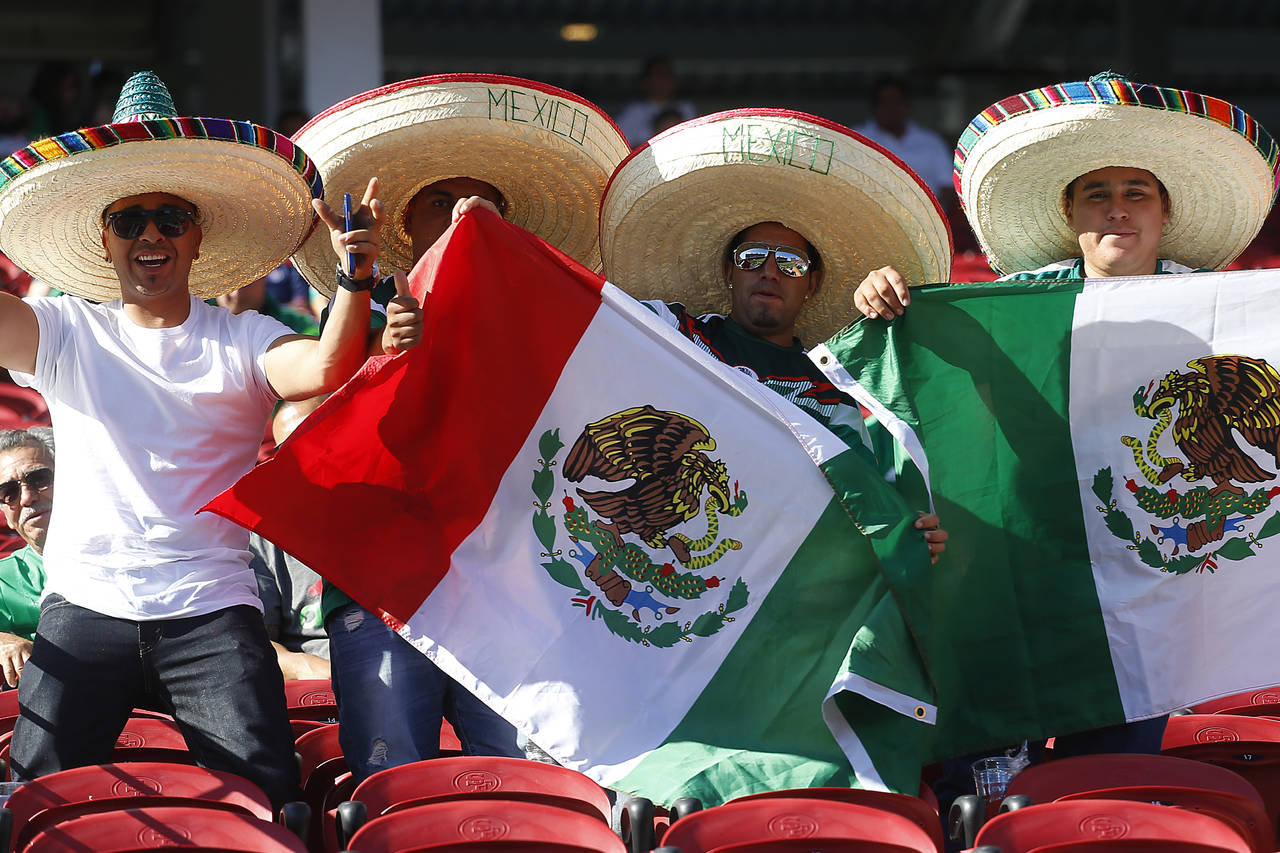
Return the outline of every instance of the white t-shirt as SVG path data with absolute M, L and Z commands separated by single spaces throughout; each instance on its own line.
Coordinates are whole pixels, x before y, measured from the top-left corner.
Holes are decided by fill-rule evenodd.
M 236 315 L 192 297 L 190 317 L 177 328 L 147 329 L 131 323 L 118 300 L 101 305 L 66 297 L 27 299 L 38 319 L 40 336 L 34 375 L 14 373 L 14 380 L 42 392 L 50 407 L 57 449 L 54 501 L 44 558 L 47 580 L 44 594 L 57 593 L 73 603 L 116 618 L 143 620 L 199 615 L 241 603 L 260 607 L 248 549 L 248 532 L 227 520 L 197 510 L 253 467 L 276 396 L 266 380 L 263 357 L 274 340 L 294 332 L 276 320 L 251 311 Z

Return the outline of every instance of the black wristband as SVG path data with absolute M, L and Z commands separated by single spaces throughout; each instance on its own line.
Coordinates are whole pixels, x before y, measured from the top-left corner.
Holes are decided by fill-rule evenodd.
M 351 278 L 344 273 L 340 266 L 336 268 L 336 282 L 338 287 L 351 292 L 364 292 L 371 291 L 375 286 L 377 282 L 376 276 L 372 275 L 366 278 L 357 280 Z

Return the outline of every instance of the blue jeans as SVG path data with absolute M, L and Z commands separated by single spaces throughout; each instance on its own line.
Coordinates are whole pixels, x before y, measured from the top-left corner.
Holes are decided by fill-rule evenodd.
M 11 752 L 13 778 L 24 781 L 65 769 L 110 761 L 115 742 L 134 706 L 151 706 L 173 715 L 196 761 L 204 767 L 238 774 L 259 785 L 276 807 L 301 797 L 298 768 L 285 703 L 283 680 L 260 613 L 254 607 L 240 605 L 198 616 L 139 622 L 114 618 L 72 604 L 57 594 L 44 600 L 33 648 L 19 684 L 20 714 L 14 730 Z
M 345 758 L 357 782 L 379 770 L 438 756 L 441 718 L 451 723 L 466 754 L 524 757 L 524 751 L 517 746 L 516 728 L 461 686 L 376 616 L 353 602 L 334 611 L 325 623 L 330 639 L 331 678 L 339 709 L 339 738 Z

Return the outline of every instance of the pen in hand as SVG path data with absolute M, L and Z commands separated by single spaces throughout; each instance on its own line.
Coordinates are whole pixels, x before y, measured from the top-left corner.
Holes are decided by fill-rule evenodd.
M 351 193 L 345 193 L 343 200 L 344 227 L 346 232 L 351 232 L 352 226 Z M 346 252 L 347 266 L 347 274 L 354 277 L 356 262 L 355 256 L 351 251 Z

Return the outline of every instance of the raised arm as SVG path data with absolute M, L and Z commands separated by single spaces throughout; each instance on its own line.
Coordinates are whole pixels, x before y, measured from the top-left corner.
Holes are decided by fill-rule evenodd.
M 34 312 L 29 305 L 11 294 L 0 292 L 0 366 L 6 369 L 29 374 L 35 371 L 39 332 L 38 322 Z
M 265 365 L 268 380 L 278 395 L 287 400 L 298 400 L 333 391 L 353 375 L 365 361 L 368 349 L 367 339 L 370 311 L 369 290 L 355 291 L 339 288 L 331 304 L 329 318 L 319 338 L 297 335 L 284 336 L 274 342 L 267 354 Z M 357 281 L 370 278 L 380 241 L 382 206 L 377 197 L 377 178 L 370 180 L 360 207 L 354 217 L 361 227 L 346 233 L 342 219 L 321 200 L 314 200 L 313 205 L 323 224 L 329 228 L 334 249 L 340 256 L 350 252 L 355 255 L 356 266 L 348 275 Z

